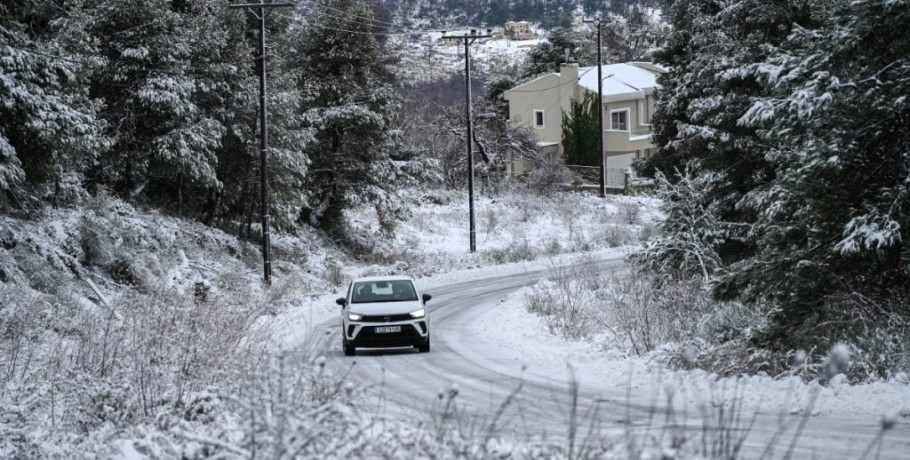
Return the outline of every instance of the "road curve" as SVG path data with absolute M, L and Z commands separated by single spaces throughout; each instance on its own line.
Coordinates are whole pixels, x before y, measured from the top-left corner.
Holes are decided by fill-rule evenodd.
M 517 440 L 539 436 L 553 436 L 566 441 L 573 418 L 581 436 L 591 433 L 609 436 L 633 435 L 638 439 L 665 434 L 673 429 L 689 432 L 691 442 L 701 443 L 703 438 L 717 439 L 721 436 L 716 429 L 708 436 L 704 428 L 718 425 L 715 421 L 706 422 L 697 408 L 687 411 L 684 419 L 676 412 L 672 422 L 667 420 L 665 407 L 652 403 L 653 395 L 631 395 L 624 391 L 591 382 L 573 388 L 566 370 L 528 370 L 490 350 L 485 338 L 476 334 L 473 325 L 479 317 L 518 289 L 529 286 L 552 274 L 552 270 L 538 270 L 525 273 L 490 277 L 485 279 L 426 288 L 434 296 L 428 307 L 431 317 L 432 352 L 422 354 L 410 349 L 358 350 L 355 358 L 342 356 L 338 320 L 329 321 L 318 326 L 327 331 L 326 353 L 333 367 L 350 369 L 349 379 L 366 390 L 365 406 L 387 417 L 428 420 L 428 412 L 443 410 L 440 402 L 451 388 L 457 390 L 456 403 L 462 417 L 473 420 L 474 426 L 508 433 Z M 798 439 L 791 458 L 859 458 L 878 433 L 879 425 L 874 422 L 852 418 L 760 413 L 756 415 L 744 415 L 738 426 L 749 427 L 741 458 L 784 458 L 793 437 Z M 910 459 L 910 427 L 902 423 L 886 434 L 878 459 Z M 598 270 L 621 269 L 621 259 L 601 260 Z M 568 266 L 572 270 L 591 270 L 590 266 Z M 578 409 L 573 417 L 573 400 Z M 735 431 L 728 435 L 739 437 Z

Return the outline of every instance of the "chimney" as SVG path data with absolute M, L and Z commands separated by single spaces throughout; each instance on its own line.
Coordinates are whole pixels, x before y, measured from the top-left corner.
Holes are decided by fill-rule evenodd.
M 579 72 L 579 65 L 575 62 L 571 62 L 571 56 L 568 57 L 570 61 L 560 65 L 559 84 L 559 94 L 560 104 L 563 112 L 569 112 L 572 100 L 577 99 Z
M 571 80 L 578 81 L 579 71 L 579 66 L 569 55 L 569 59 L 564 63 L 560 65 L 560 83 L 565 83 Z

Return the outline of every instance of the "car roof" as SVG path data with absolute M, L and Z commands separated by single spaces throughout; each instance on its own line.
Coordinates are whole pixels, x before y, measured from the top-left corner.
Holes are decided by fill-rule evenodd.
M 354 283 L 361 282 L 388 281 L 394 281 L 398 280 L 414 281 L 411 277 L 407 276 L 397 275 L 398 276 L 392 275 L 388 276 L 378 276 L 366 277 L 358 278 L 353 280 Z

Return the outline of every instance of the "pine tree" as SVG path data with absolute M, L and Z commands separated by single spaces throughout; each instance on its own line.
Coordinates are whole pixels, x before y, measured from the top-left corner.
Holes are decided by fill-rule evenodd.
M 656 60 L 671 70 L 664 76 L 652 124 L 655 142 L 660 150 L 645 166 L 646 173 L 657 169 L 673 181 L 677 171 L 689 167 L 694 175 L 709 174 L 715 179 L 706 183 L 705 205 L 716 207 L 720 224 L 726 233 L 716 250 L 726 265 L 754 255 L 754 237 L 749 231 L 758 211 L 747 204 L 749 193 L 767 186 L 775 175 L 774 164 L 765 157 L 769 146 L 758 136 L 762 125 L 745 126 L 739 122 L 755 99 L 771 94 L 762 79 L 752 69 L 767 59 L 770 45 L 781 44 L 797 23 L 809 21 L 802 1 L 765 2 L 754 0 L 742 0 L 730 3 L 713 0 L 676 0 L 669 3 L 671 30 L 662 49 L 655 54 Z
M 558 72 L 560 64 L 566 62 L 565 53 L 567 49 L 572 58 L 582 66 L 596 65 L 596 40 L 592 43 L 589 37 L 571 29 L 557 29 L 552 31 L 547 41 L 542 42 L 530 50 L 521 70 L 522 78 L 534 77 L 546 73 Z
M 393 77 L 387 68 L 388 60 L 385 50 L 385 20 L 377 14 L 376 3 L 364 0 L 319 0 L 313 7 L 302 27 L 298 43 L 301 73 L 299 82 L 303 98 L 306 119 L 314 131 L 315 141 L 305 149 L 311 165 L 304 189 L 309 203 L 301 216 L 304 221 L 337 236 L 345 236 L 347 228 L 343 212 L 352 206 L 366 204 L 376 207 L 381 222 L 386 229 L 404 212 L 396 191 L 408 177 L 392 160 L 394 140 L 390 127 L 399 106 L 398 96 L 392 83 Z
M 910 37 L 906 25 L 910 20 L 910 8 L 904 3 L 835 0 L 818 3 L 820 24 L 796 30 L 770 61 L 756 69 L 773 86 L 775 93 L 754 103 L 743 122 L 769 127 L 762 138 L 776 147 L 769 154 L 777 165 L 777 178 L 769 187 L 752 197 L 753 207 L 762 210 L 754 232 L 759 235 L 759 257 L 740 263 L 719 287 L 747 299 L 766 295 L 781 304 L 774 320 L 779 337 L 807 337 L 793 332 L 809 330 L 814 324 L 825 323 L 851 329 L 843 311 L 849 307 L 853 321 L 870 322 L 893 315 L 910 318 L 910 191 L 910 131 L 910 60 Z M 844 307 L 843 299 L 864 299 Z M 838 339 L 838 334 L 818 333 L 830 340 Z M 861 304 L 877 307 L 856 309 Z
M 258 91 L 261 66 L 259 47 L 259 19 L 245 11 L 231 10 L 224 22 L 229 37 L 224 41 L 238 45 L 227 49 L 226 61 L 236 63 L 240 70 L 240 78 L 232 80 L 231 90 L 223 95 L 218 106 L 218 119 L 222 120 L 228 131 L 218 152 L 218 177 L 224 188 L 209 192 L 207 201 L 227 224 L 240 224 L 240 234 L 250 235 L 258 218 L 261 195 L 260 188 L 260 104 Z M 267 45 L 266 71 L 268 82 L 268 131 L 269 147 L 267 161 L 270 211 L 272 224 L 286 230 L 294 229 L 306 197 L 301 192 L 309 163 L 303 148 L 312 140 L 311 131 L 304 126 L 299 89 L 297 85 L 299 69 L 289 64 L 298 53 L 293 28 L 295 13 L 290 9 L 276 9 L 269 12 L 266 23 Z
M 237 84 L 240 77 L 237 66 L 223 59 L 230 44 L 219 16 L 226 10 L 212 2 L 190 2 L 158 0 L 143 0 L 126 3 L 108 0 L 100 0 L 93 6 L 90 32 L 102 60 L 92 80 L 92 95 L 105 101 L 104 115 L 115 143 L 110 153 L 103 158 L 103 167 L 96 171 L 97 178 L 114 186 L 115 190 L 132 197 L 143 195 L 172 202 L 182 199 L 184 188 L 220 188 L 222 184 L 216 174 L 217 156 L 226 128 L 218 113 L 222 102 L 240 88 Z
M 12 2 L 0 6 L 0 206 L 8 197 L 14 206 L 22 208 L 37 197 L 59 204 L 61 199 L 82 195 L 82 172 L 94 161 L 96 156 L 108 144 L 101 134 L 102 125 L 96 117 L 97 104 L 88 98 L 83 88 L 84 65 L 81 57 L 67 52 L 56 36 L 60 12 L 53 8 L 43 8 L 30 2 Z M 30 190 L 17 190 L 24 185 Z

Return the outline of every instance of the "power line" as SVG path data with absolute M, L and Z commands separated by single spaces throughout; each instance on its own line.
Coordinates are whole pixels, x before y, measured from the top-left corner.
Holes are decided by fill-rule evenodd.
M 398 25 L 391 22 L 383 21 L 370 16 L 363 16 L 349 12 L 349 11 L 342 10 L 326 4 L 316 5 L 314 4 L 309 7 L 311 13 L 319 13 L 324 15 L 325 14 L 320 12 L 315 8 L 323 8 L 327 10 L 336 12 L 347 17 L 352 17 L 356 19 L 361 19 L 366 21 L 367 25 L 374 24 L 372 25 L 394 26 Z
M 533 93 L 551 90 L 564 86 L 571 83 L 576 83 L 589 72 L 595 68 L 594 67 L 587 68 L 583 73 L 573 80 L 569 80 L 565 82 L 560 83 L 556 85 L 539 89 L 529 90 L 509 90 L 510 93 Z M 609 76 L 604 78 L 609 78 Z

